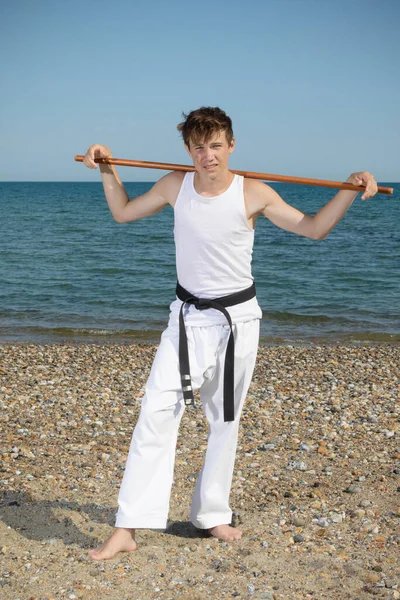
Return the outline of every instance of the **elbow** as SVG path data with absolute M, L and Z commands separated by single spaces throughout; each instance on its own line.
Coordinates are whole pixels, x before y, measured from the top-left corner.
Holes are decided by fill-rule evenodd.
M 317 241 L 322 240 L 326 238 L 330 232 L 330 230 L 321 231 L 316 228 L 315 227 L 311 234 L 312 239 L 317 240 Z
M 121 213 L 113 214 L 114 221 L 120 224 L 124 224 L 129 222 L 138 220 L 139 216 L 134 216 L 131 214 L 129 215 L 125 212 L 119 212 Z
M 122 213 L 113 214 L 114 221 L 120 224 L 126 223 L 129 221 L 133 220 L 135 219 L 129 218 L 129 220 L 124 212 L 120 212 Z
M 331 229 L 327 229 L 326 226 L 324 228 L 324 223 L 321 223 L 320 219 L 316 219 L 317 215 L 310 218 L 308 225 L 309 229 L 309 236 L 311 239 L 319 241 L 325 239 L 329 233 Z

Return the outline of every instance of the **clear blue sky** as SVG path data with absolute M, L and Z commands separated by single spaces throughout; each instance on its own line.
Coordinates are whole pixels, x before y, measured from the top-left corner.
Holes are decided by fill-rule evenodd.
M 182 113 L 203 105 L 219 105 L 232 117 L 237 145 L 231 160 L 232 168 L 311 177 L 343 179 L 356 170 L 371 170 L 379 181 L 400 181 L 400 0 L 225 0 L 213 1 L 97 0 L 16 0 L 12 2 L 0 1 L 1 94 L 0 99 L 0 181 L 100 181 L 99 171 L 91 171 L 73 160 L 74 154 L 83 154 L 89 145 L 96 142 L 108 145 L 116 157 L 169 162 L 189 162 L 176 128 Z M 156 180 L 163 172 L 122 168 L 118 171 L 124 181 Z

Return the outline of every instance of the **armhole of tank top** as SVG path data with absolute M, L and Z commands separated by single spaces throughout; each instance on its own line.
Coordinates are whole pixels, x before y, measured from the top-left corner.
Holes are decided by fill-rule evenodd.
M 242 219 L 245 226 L 248 231 L 254 234 L 255 229 L 251 227 L 248 223 L 246 212 L 246 208 L 244 192 L 244 177 L 242 176 L 237 175 L 238 179 L 240 192 L 239 197 L 239 208 Z
M 174 207 L 174 211 L 175 211 L 182 195 L 183 195 L 186 188 L 190 183 L 190 178 L 191 172 L 186 172 L 180 188 Z

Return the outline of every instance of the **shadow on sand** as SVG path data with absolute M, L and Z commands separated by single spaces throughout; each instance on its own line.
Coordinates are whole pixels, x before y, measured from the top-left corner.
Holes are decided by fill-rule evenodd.
M 90 548 L 100 542 L 97 538 L 84 532 L 85 528 L 90 531 L 90 522 L 94 522 L 102 525 L 107 524 L 113 527 L 115 523 L 115 509 L 94 504 L 81 505 L 77 502 L 64 500 L 54 501 L 36 501 L 28 492 L 8 492 L 0 499 L 0 517 L 1 521 L 27 539 L 41 542 L 59 539 L 66 545 L 76 545 L 82 548 Z M 191 522 L 169 521 L 165 530 L 152 530 L 183 538 L 198 538 L 211 537 L 207 531 L 197 529 Z

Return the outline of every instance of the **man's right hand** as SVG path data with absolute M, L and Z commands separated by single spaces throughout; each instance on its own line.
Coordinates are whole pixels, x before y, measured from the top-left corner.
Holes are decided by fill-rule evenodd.
M 94 158 L 109 158 L 113 156 L 109 148 L 103 145 L 99 144 L 95 144 L 90 146 L 85 155 L 83 160 L 83 164 L 89 168 L 93 169 L 97 169 L 99 165 L 94 162 Z

